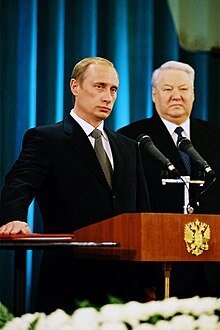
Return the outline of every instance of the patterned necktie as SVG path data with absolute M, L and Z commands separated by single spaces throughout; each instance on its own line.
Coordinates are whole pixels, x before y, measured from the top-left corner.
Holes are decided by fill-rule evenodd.
M 109 159 L 104 149 L 101 136 L 101 131 L 97 129 L 94 129 L 91 134 L 91 135 L 95 140 L 94 150 L 104 173 L 110 188 L 112 188 L 112 176 L 113 172 L 112 167 L 110 163 Z
M 184 152 L 178 149 L 179 152 L 182 159 L 188 175 L 192 174 L 191 173 L 191 166 L 190 157 Z M 182 136 L 182 132 L 184 131 L 182 127 L 180 126 L 176 128 L 174 132 L 176 133 L 178 137 L 177 140 L 177 145 L 178 147 L 178 143 L 185 137 Z

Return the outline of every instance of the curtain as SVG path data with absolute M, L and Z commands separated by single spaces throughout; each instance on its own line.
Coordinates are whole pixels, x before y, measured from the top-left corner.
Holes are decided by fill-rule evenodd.
M 84 57 L 95 56 L 105 57 L 114 63 L 120 77 L 120 86 L 117 100 L 111 117 L 107 119 L 107 125 L 115 130 L 129 123 L 152 115 L 153 109 L 151 97 L 151 75 L 153 70 L 164 62 L 170 60 L 177 60 L 188 63 L 194 67 L 196 71 L 195 91 L 196 99 L 193 112 L 193 116 L 213 122 L 220 126 L 220 106 L 219 79 L 220 69 L 219 58 L 204 52 L 190 52 L 179 47 L 177 32 L 166 0 L 0 0 L 0 158 L 0 187 L 4 185 L 4 177 L 19 154 L 23 134 L 30 127 L 52 123 L 61 120 L 70 110 L 72 106 L 72 99 L 69 87 L 70 74 L 75 63 Z M 0 250 L 0 300 L 13 311 L 13 252 Z M 31 310 L 31 303 L 36 285 L 39 262 L 34 260 L 31 251 L 28 255 L 27 280 L 27 311 Z M 34 203 L 30 207 L 28 220 L 32 230 L 40 232 L 42 228 L 39 211 Z

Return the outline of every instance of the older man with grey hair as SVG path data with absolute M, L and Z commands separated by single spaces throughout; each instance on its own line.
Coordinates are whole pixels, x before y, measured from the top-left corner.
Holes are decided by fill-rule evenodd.
M 152 77 L 152 98 L 156 110 L 151 118 L 143 119 L 132 123 L 120 129 L 119 132 L 135 140 L 142 134 L 149 135 L 154 144 L 170 161 L 179 172 L 182 177 L 188 175 L 194 179 L 201 179 L 201 169 L 198 164 L 190 159 L 190 168 L 187 168 L 177 147 L 177 142 L 180 135 L 191 141 L 194 148 L 207 162 L 216 174 L 217 180 L 203 194 L 202 188 L 197 185 L 190 185 L 189 197 L 190 205 L 195 213 L 216 214 L 220 214 L 220 205 L 219 201 L 220 191 L 220 129 L 203 120 L 191 118 L 191 115 L 195 96 L 194 91 L 194 81 L 195 73 L 193 68 L 189 64 L 174 61 L 170 61 L 165 63 L 153 72 Z M 219 282 L 220 268 L 219 264 L 192 263 L 190 264 L 185 263 L 183 264 L 174 265 L 172 271 L 171 294 L 182 298 L 194 295 L 202 295 L 216 296 L 220 297 L 220 286 Z M 163 174 L 161 163 L 154 157 L 148 153 L 145 148 L 142 152 L 142 157 L 145 173 L 147 179 L 151 206 L 153 212 L 176 213 L 184 213 L 184 204 L 183 184 L 170 184 L 162 185 L 161 174 Z

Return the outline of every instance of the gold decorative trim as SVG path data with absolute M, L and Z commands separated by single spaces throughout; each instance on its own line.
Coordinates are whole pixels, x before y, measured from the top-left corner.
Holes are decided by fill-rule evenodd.
M 186 243 L 186 247 L 188 252 L 192 254 L 197 256 L 202 255 L 203 251 L 207 251 L 209 248 L 208 241 L 210 240 L 211 234 L 210 226 L 208 224 L 201 222 L 200 222 L 197 218 L 195 222 L 191 222 L 185 225 L 184 232 L 184 239 Z

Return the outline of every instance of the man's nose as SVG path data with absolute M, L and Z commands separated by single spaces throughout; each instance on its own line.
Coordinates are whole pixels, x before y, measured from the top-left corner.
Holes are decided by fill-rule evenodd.
M 175 99 L 180 99 L 181 97 L 181 95 L 179 91 L 173 91 L 172 98 L 172 99 L 177 100 Z
M 107 89 L 103 92 L 102 97 L 103 101 L 110 103 L 112 100 L 112 98 L 111 91 Z

